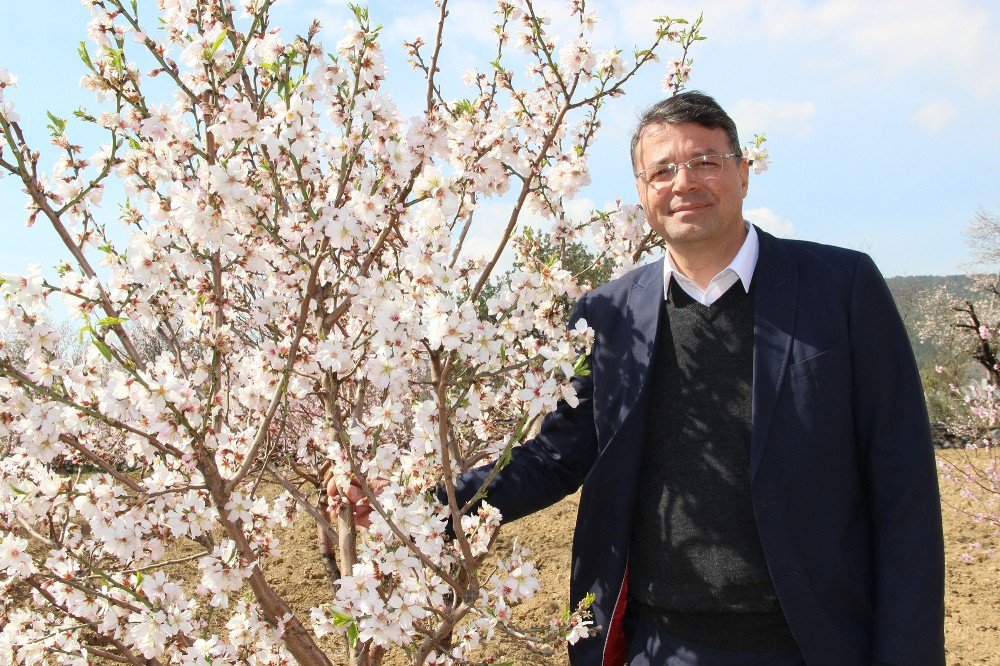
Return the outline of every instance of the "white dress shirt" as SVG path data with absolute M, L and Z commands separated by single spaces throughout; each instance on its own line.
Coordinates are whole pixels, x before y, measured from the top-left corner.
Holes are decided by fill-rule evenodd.
M 712 278 L 704 291 L 689 278 L 679 271 L 667 250 L 664 262 L 664 298 L 668 295 L 671 277 L 676 279 L 680 287 L 695 300 L 704 305 L 711 305 L 739 280 L 748 292 L 759 254 L 759 241 L 757 233 L 753 225 L 745 222 L 748 232 L 740 249 L 729 265 Z

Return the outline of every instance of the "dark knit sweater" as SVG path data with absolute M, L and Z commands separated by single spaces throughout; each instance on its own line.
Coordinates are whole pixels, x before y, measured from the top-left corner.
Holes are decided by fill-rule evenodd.
M 756 529 L 750 491 L 749 454 L 753 352 L 753 289 L 748 294 L 739 281 L 709 307 L 692 300 L 673 280 L 663 310 L 650 382 L 650 408 L 629 553 L 629 591 L 640 611 L 673 634 L 701 644 L 734 651 L 755 651 L 795 647 L 774 590 Z

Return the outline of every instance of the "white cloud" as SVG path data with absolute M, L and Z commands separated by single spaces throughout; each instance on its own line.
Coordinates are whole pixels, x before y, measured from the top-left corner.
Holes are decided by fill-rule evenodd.
M 471 44 L 494 45 L 496 37 L 491 27 L 496 20 L 494 13 L 495 6 L 481 0 L 465 0 L 448 7 L 448 14 L 444 28 L 443 41 L 446 46 L 453 42 L 463 42 Z M 385 30 L 386 38 L 393 41 L 411 41 L 418 36 L 422 37 L 428 44 L 425 57 L 429 57 L 433 50 L 433 42 L 436 35 L 440 18 L 440 11 L 429 5 L 427 8 L 417 10 L 409 9 L 396 13 L 395 17 Z M 389 13 L 384 17 L 379 20 L 388 19 Z
M 492 257 L 501 241 L 513 207 L 513 199 L 508 197 L 483 203 L 478 206 L 473 223 L 463 246 L 462 256 L 482 256 L 488 258 Z M 597 207 L 594 201 L 585 197 L 563 201 L 569 218 L 577 222 L 584 222 L 589 219 L 592 211 Z M 548 230 L 552 223 L 539 214 L 522 209 L 514 235 L 518 234 L 520 229 L 526 226 Z M 498 266 L 501 271 L 509 268 L 513 262 L 512 242 L 508 241 Z M 612 207 L 613 203 L 605 203 L 604 210 Z
M 579 199 L 564 200 L 564 208 L 571 219 L 578 222 L 584 222 L 589 219 L 596 206 L 593 200 L 584 197 Z
M 787 238 L 794 238 L 796 234 L 794 226 L 792 222 L 779 216 L 769 208 L 761 207 L 762 208 L 749 209 L 744 211 L 744 217 L 764 230 L 776 236 Z
M 813 131 L 812 122 L 817 112 L 816 105 L 810 101 L 775 100 L 771 99 L 757 100 L 744 98 L 738 101 L 732 109 L 731 114 L 737 125 L 740 134 L 745 143 L 754 133 L 765 132 L 769 134 L 788 134 L 798 139 L 807 136 Z
M 953 103 L 948 100 L 942 99 L 937 99 L 921 107 L 911 116 L 910 121 L 912 124 L 925 131 L 936 132 L 941 130 L 955 118 L 956 112 L 956 108 Z
M 344 35 L 344 27 L 348 20 L 353 20 L 353 14 L 345 7 L 338 7 L 328 3 L 321 6 L 308 6 L 298 11 L 313 19 L 319 20 L 321 28 L 319 37 L 327 50 L 333 51 L 336 44 Z M 292 8 L 279 3 L 279 8 L 284 13 L 278 15 L 279 19 L 285 13 L 289 13 Z M 292 35 L 282 32 L 284 38 L 289 39 Z
M 751 3 L 744 0 L 674 0 L 667 8 L 661 0 L 604 0 L 592 4 L 602 18 L 593 35 L 596 47 L 620 46 L 629 54 L 633 45 L 649 45 L 655 28 L 651 20 L 669 10 L 669 15 L 692 20 L 704 12 L 703 32 L 710 41 L 739 48 L 771 51 L 794 67 L 799 60 L 811 69 L 850 82 L 869 82 L 915 74 L 927 81 L 942 80 L 954 82 L 982 96 L 996 96 L 1000 87 L 1000 30 L 987 0 L 953 0 L 944 6 L 937 0 L 882 0 L 873 3 L 854 0 L 763 0 Z M 471 42 L 476 50 L 493 43 L 494 4 L 489 0 L 465 0 L 450 6 L 445 42 Z M 414 10 L 405 3 L 372 3 L 372 21 L 385 23 L 385 42 L 396 42 L 420 35 L 430 42 L 436 30 L 438 13 L 432 8 Z M 296 10 L 328 19 L 324 26 L 339 38 L 339 28 L 348 14 L 345 0 L 289 0 Z M 569 38 L 576 28 L 576 17 L 568 17 L 563 0 L 536 0 L 539 9 L 551 16 L 550 34 Z M 675 57 L 676 49 L 668 46 L 663 52 L 665 57 Z M 463 59 L 463 68 L 473 63 Z
M 806 0 L 768 0 L 752 3 L 741 0 L 716 0 L 707 4 L 700 0 L 678 0 L 670 4 L 670 15 L 694 18 L 704 11 L 703 33 L 712 41 L 750 49 L 775 51 L 793 66 L 800 59 L 813 69 L 854 82 L 870 82 L 904 75 L 917 75 L 929 82 L 940 76 L 980 95 L 995 96 L 1000 88 L 1000 32 L 987 4 L 979 0 L 955 0 L 944 5 L 937 0 L 882 0 L 878 2 L 858 2 L 854 0 L 827 0 L 813 3 Z M 605 10 L 605 20 L 615 20 L 622 41 L 647 41 L 651 19 L 665 10 L 661 0 L 619 0 L 617 15 Z
M 896 0 L 874 3 L 857 3 L 852 0 L 833 0 L 825 5 L 830 11 L 825 26 L 830 39 L 844 45 L 853 56 L 852 69 L 856 72 L 868 67 L 889 76 L 905 72 L 929 75 L 933 73 L 960 80 L 964 85 L 980 92 L 987 92 L 1000 82 L 996 63 L 1000 55 L 997 45 L 1000 41 L 995 24 L 991 22 L 988 9 L 980 3 L 964 1 L 951 2 L 944 6 L 935 0 Z M 843 36 L 838 38 L 837 33 L 843 31 Z
M 510 203 L 503 200 L 491 200 L 479 204 L 476 210 L 473 222 L 463 246 L 462 256 L 480 256 L 490 258 L 495 252 L 508 222 L 512 207 Z M 458 235 L 457 231 L 454 236 L 457 241 Z M 505 264 L 510 265 L 508 260 Z

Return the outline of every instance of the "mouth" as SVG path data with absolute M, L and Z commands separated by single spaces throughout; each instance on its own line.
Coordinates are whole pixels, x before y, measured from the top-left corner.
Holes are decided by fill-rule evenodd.
M 691 202 L 689 203 L 684 203 L 671 206 L 670 211 L 674 214 L 682 212 L 696 211 L 710 206 L 709 202 Z

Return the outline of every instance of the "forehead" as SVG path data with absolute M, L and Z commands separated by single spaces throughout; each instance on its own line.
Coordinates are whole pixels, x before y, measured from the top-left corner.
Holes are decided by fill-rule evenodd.
M 640 165 L 657 161 L 683 161 L 697 155 L 709 153 L 729 153 L 729 137 L 723 128 L 711 128 L 691 123 L 684 124 L 662 124 L 649 126 L 642 133 L 636 148 L 636 160 Z

